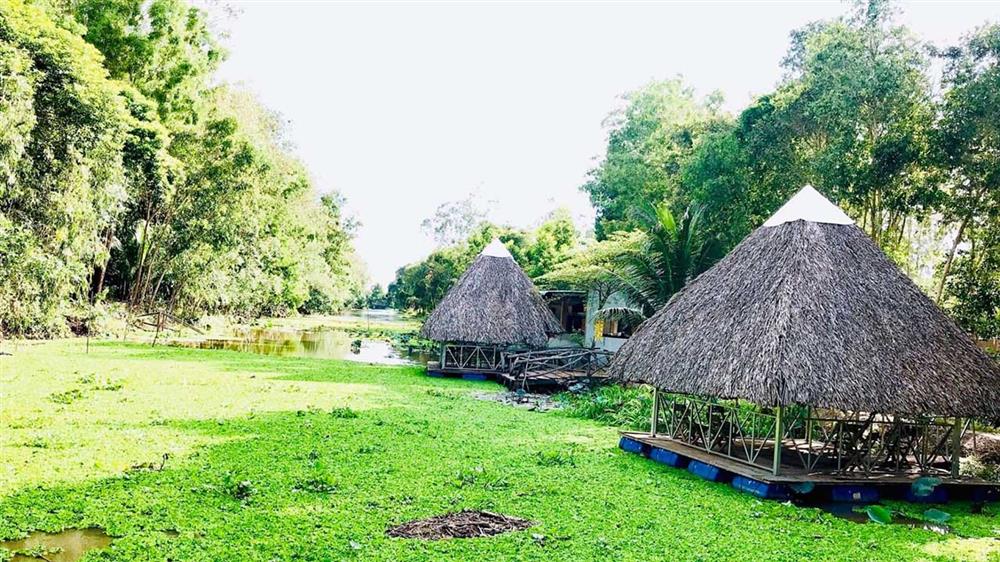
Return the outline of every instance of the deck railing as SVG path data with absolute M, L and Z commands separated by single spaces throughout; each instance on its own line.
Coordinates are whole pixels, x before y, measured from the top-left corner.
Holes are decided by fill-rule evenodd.
M 447 370 L 485 372 L 500 372 L 506 369 L 506 354 L 502 346 L 483 344 L 443 343 L 441 349 L 441 354 L 440 367 Z
M 958 418 L 883 415 L 872 413 L 848 413 L 802 407 L 762 408 L 739 400 L 721 400 L 683 395 L 656 393 L 650 434 L 669 438 L 739 462 L 778 472 L 784 468 L 812 473 L 877 475 L 884 474 L 937 474 L 957 477 L 962 438 L 973 427 L 969 421 Z
M 508 354 L 507 358 L 509 373 L 517 382 L 520 387 L 525 388 L 529 385 L 532 379 L 541 379 L 557 373 L 573 373 L 575 377 L 582 380 L 593 379 L 597 374 L 602 374 L 610 363 L 613 353 L 603 350 L 584 348 L 552 348 L 539 350 Z

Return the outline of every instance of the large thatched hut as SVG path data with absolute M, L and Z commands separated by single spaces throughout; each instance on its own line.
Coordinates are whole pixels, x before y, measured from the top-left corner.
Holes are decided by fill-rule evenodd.
M 1000 418 L 1000 368 L 913 283 L 842 210 L 807 185 L 713 268 L 694 280 L 640 327 L 614 358 L 610 375 L 625 382 L 651 384 L 657 391 L 649 437 L 679 453 L 718 459 L 733 466 L 765 468 L 770 475 L 902 476 L 935 473 L 958 478 L 961 441 L 972 428 L 969 418 Z
M 439 370 L 461 372 L 496 372 L 502 369 L 505 352 L 512 348 L 537 348 L 546 346 L 549 336 L 561 332 L 560 325 L 531 281 L 518 265 L 500 240 L 494 239 L 477 257 L 433 311 L 422 327 L 421 336 L 442 343 Z

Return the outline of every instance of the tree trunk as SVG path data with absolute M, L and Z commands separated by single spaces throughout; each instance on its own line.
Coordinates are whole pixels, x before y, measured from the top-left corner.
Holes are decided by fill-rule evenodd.
M 967 215 L 961 222 L 954 241 L 952 245 L 944 266 L 938 288 L 935 302 L 940 304 L 942 299 L 947 278 L 950 273 L 951 268 L 959 246 L 963 237 L 964 233 L 969 218 Z
M 96 298 L 103 290 L 107 267 L 110 260 L 110 250 L 113 238 L 113 229 L 109 227 L 105 242 L 105 247 L 108 253 L 108 257 L 99 268 L 96 285 L 92 285 L 92 291 L 91 298 L 92 304 L 96 299 Z

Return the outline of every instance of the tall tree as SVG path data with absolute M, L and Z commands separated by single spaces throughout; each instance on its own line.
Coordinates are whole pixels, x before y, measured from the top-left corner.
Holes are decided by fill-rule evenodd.
M 714 94 L 705 100 L 698 100 L 693 91 L 677 79 L 654 82 L 639 90 L 625 95 L 626 106 L 610 115 L 604 124 L 610 129 L 605 157 L 589 175 L 589 180 L 581 187 L 588 195 L 597 212 L 595 230 L 599 239 L 613 232 L 637 227 L 632 211 L 650 201 L 671 201 L 677 188 L 679 171 L 685 158 L 690 154 L 696 138 L 714 125 L 720 98 Z
M 447 202 L 438 206 L 433 216 L 423 220 L 421 224 L 422 230 L 433 238 L 439 247 L 454 245 L 466 240 L 478 226 L 485 222 L 487 214 L 480 203 L 477 195 L 473 193 L 461 200 Z
M 109 79 L 98 52 L 79 37 L 55 24 L 41 9 L 17 0 L 0 3 L 0 141 L 0 269 L 0 331 L 38 335 L 61 331 L 59 313 L 68 301 L 86 291 L 87 272 L 103 248 L 101 236 L 126 199 L 122 153 L 129 116 L 117 84 Z
M 908 219 L 929 215 L 941 196 L 927 173 L 928 128 L 934 117 L 926 71 L 929 61 L 923 45 L 905 28 L 894 24 L 892 4 L 882 0 L 857 3 L 851 16 L 824 23 L 811 25 L 793 34 L 793 43 L 784 64 L 790 76 L 770 101 L 775 107 L 772 117 L 779 120 L 777 143 L 779 154 L 793 147 L 793 167 L 802 171 L 794 175 L 835 197 L 881 247 L 893 253 L 905 252 L 904 237 Z M 787 185 L 782 191 L 796 190 L 800 185 Z
M 979 242 L 977 250 L 983 254 L 996 250 L 996 246 L 979 237 L 988 237 L 1000 214 L 1000 24 L 984 27 L 965 38 L 963 44 L 940 53 L 946 62 L 944 78 L 945 91 L 941 108 L 941 117 L 934 132 L 935 157 L 945 175 L 948 196 L 942 206 L 943 220 L 955 226 L 956 230 L 941 270 L 937 299 L 942 300 L 956 258 L 965 244 L 971 253 L 972 243 Z M 970 263 L 997 261 L 981 255 L 979 260 L 970 256 Z M 966 267 L 963 271 L 969 274 L 974 268 Z

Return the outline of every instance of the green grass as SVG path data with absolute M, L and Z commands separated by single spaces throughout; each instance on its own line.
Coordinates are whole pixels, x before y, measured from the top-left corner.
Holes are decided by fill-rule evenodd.
M 80 340 L 4 346 L 15 355 L 0 357 L 0 538 L 22 537 L 27 531 L 99 526 L 117 538 L 109 550 L 91 553 L 87 560 L 698 560 L 943 560 L 961 556 L 1000 561 L 998 505 L 972 516 L 965 505 L 948 506 L 956 534 L 945 537 L 901 526 L 858 525 L 815 510 L 762 501 L 618 450 L 615 429 L 557 413 L 530 412 L 472 398 L 473 391 L 495 388 L 492 384 L 427 378 L 416 368 L 381 368 L 342 362 L 110 343 L 92 344 L 87 355 Z M 489 538 L 425 542 L 387 538 L 384 531 L 394 524 L 462 509 L 485 509 L 537 521 L 533 529 Z

